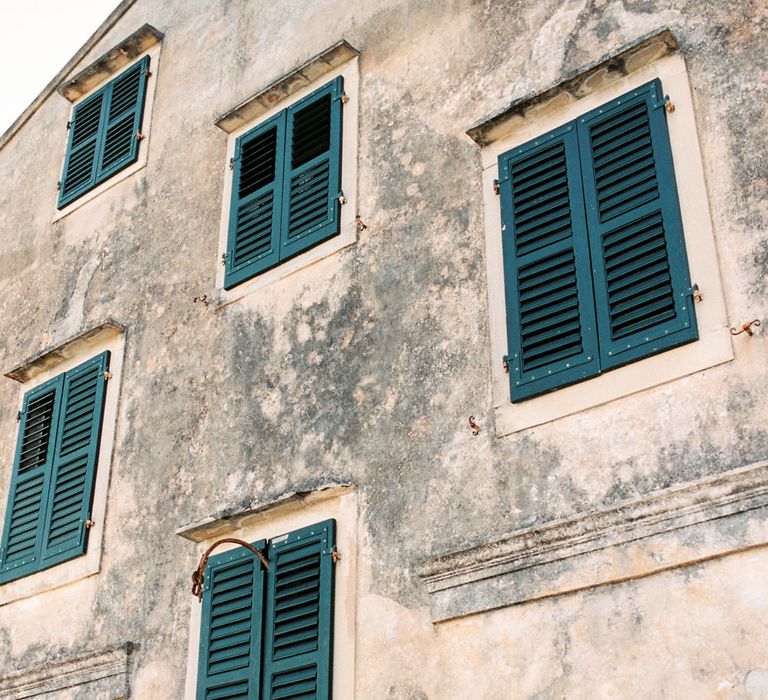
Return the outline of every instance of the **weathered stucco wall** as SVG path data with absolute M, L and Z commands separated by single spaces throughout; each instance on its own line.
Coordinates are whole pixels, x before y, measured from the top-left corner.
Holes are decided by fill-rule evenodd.
M 175 534 L 177 528 L 221 511 L 334 482 L 357 485 L 360 535 L 356 673 L 358 698 L 407 699 L 533 697 L 768 697 L 768 614 L 764 592 L 768 553 L 760 548 L 659 574 L 432 625 L 427 591 L 414 572 L 430 555 L 492 540 L 508 532 L 608 506 L 765 459 L 768 454 L 767 348 L 764 334 L 736 337 L 732 363 L 498 440 L 494 435 L 489 342 L 480 152 L 464 131 L 518 97 L 534 93 L 650 32 L 668 26 L 681 43 L 692 87 L 728 315 L 733 324 L 766 316 L 768 252 L 768 143 L 766 137 L 768 9 L 764 1 L 557 0 L 474 2 L 265 3 L 138 0 L 77 67 L 83 68 L 146 21 L 163 32 L 146 168 L 52 224 L 70 104 L 53 94 L 0 152 L 0 338 L 0 367 L 8 370 L 41 350 L 111 317 L 126 327 L 126 348 L 100 573 L 77 583 L 0 607 L 0 674 L 131 642 L 130 681 L 134 698 L 175 698 L 183 695 L 189 635 L 189 575 L 201 550 Z M 195 295 L 214 297 L 227 138 L 213 119 L 343 37 L 360 51 L 360 91 L 345 108 L 360 111 L 357 211 L 367 225 L 356 245 L 227 306 L 194 304 Z M 19 385 L 7 379 L 0 384 L 0 503 L 5 503 L 15 439 Z M 483 430 L 474 438 L 466 423 L 474 414 Z

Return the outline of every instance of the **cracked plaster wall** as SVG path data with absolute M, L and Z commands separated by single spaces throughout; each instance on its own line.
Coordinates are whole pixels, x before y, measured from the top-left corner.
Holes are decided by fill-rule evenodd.
M 0 608 L 0 673 L 135 640 L 133 692 L 138 699 L 182 696 L 191 597 L 186 588 L 197 550 L 173 534 L 178 526 L 246 501 L 333 480 L 358 484 L 362 510 L 358 653 L 359 697 L 409 700 L 480 697 L 765 697 L 768 637 L 763 587 L 768 557 L 762 549 L 656 576 L 432 626 L 414 566 L 429 555 L 753 462 L 768 455 L 765 335 L 735 340 L 735 361 L 704 373 L 498 440 L 494 436 L 489 354 L 479 151 L 463 132 L 491 112 L 663 25 L 672 29 L 683 46 L 692 85 L 728 312 L 734 322 L 766 316 L 768 153 L 766 137 L 768 6 L 759 0 L 566 0 L 474 2 L 398 1 L 286 3 L 139 0 L 76 68 L 84 67 L 146 21 L 164 32 L 147 167 L 52 225 L 70 104 L 54 93 L 0 153 L 3 188 L 0 216 L 0 366 L 7 367 L 108 316 L 127 326 L 127 348 L 100 575 Z M 342 36 L 360 51 L 361 88 L 349 105 L 360 113 L 358 211 L 367 225 L 357 244 L 248 298 L 217 310 L 191 303 L 194 295 L 213 292 L 227 140 L 213 119 Z M 15 438 L 18 385 L 0 382 L 0 502 L 5 503 Z M 484 429 L 473 438 L 465 422 L 472 413 Z

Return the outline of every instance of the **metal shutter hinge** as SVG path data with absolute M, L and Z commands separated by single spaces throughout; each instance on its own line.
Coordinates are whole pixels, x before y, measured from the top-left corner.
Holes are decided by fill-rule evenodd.
M 338 562 L 342 557 L 341 553 L 337 549 L 335 545 L 330 548 L 322 551 L 321 555 L 330 555 L 334 564 Z
M 656 104 L 654 109 L 660 109 L 664 108 L 667 112 L 672 113 L 675 111 L 675 106 L 670 99 L 669 95 L 665 95 L 663 101 Z
M 57 188 L 56 186 L 57 191 L 61 191 L 62 186 L 62 182 L 59 180 L 57 183 Z
M 702 294 L 699 288 L 698 284 L 693 284 L 692 286 L 686 289 L 683 293 L 684 297 L 692 296 L 695 302 L 699 303 L 702 302 L 703 298 Z
M 95 521 L 94 521 L 89 518 L 84 521 L 84 526 L 88 529 L 89 529 L 95 526 Z
M 152 72 L 148 69 L 144 71 L 145 78 L 146 76 L 147 78 L 152 76 Z
M 143 140 L 146 137 L 140 132 L 136 132 L 135 137 L 136 140 L 139 141 Z
M 229 168 L 230 170 L 234 170 L 234 166 L 235 160 L 234 158 L 230 158 L 229 161 Z
M 338 202 L 342 205 L 346 204 L 347 202 L 343 192 L 340 192 L 337 196 Z
M 345 92 L 341 94 L 340 98 L 342 105 L 346 105 L 349 101 L 349 98 Z
M 493 183 L 493 191 L 495 195 L 499 195 L 500 193 L 500 187 L 499 180 L 494 178 Z
M 104 381 L 107 381 L 112 378 L 112 373 L 108 371 L 104 371 L 103 374 Z
M 509 356 L 504 356 L 503 359 L 502 363 L 504 370 L 505 374 L 509 374 L 509 363 L 510 359 L 513 359 Z
M 220 261 L 222 266 L 226 266 L 227 257 L 227 253 L 222 253 Z
M 17 421 L 21 421 L 21 419 L 23 415 L 23 411 L 18 411 L 17 414 L 17 418 L 16 416 Z
M 66 129 L 69 130 L 71 129 L 72 123 L 71 121 L 67 121 L 66 125 Z

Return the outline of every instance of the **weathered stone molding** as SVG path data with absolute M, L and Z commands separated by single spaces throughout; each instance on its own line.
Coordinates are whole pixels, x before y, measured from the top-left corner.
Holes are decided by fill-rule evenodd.
M 22 383 L 34 377 L 40 373 L 65 361 L 82 354 L 90 347 L 111 338 L 125 333 L 125 327 L 112 319 L 108 319 L 74 336 L 47 348 L 25 360 L 18 366 L 6 372 L 4 376 Z
M 273 519 L 277 513 L 281 516 L 290 511 L 303 508 L 319 501 L 335 498 L 353 491 L 355 487 L 349 483 L 323 483 L 281 493 L 277 495 L 265 495 L 252 501 L 225 509 L 193 523 L 177 528 L 176 534 L 193 542 L 202 542 L 214 537 L 222 537 L 241 530 L 258 522 Z
M 423 563 L 418 572 L 430 593 L 434 622 L 600 585 L 627 580 L 768 543 L 768 523 L 765 516 L 768 503 L 768 462 L 761 462 L 682 486 L 667 488 L 617 506 L 516 531 L 495 542 L 437 556 Z
M 144 25 L 88 66 L 58 88 L 59 93 L 72 103 L 98 86 L 163 38 L 163 33 L 148 24 Z
M 346 40 L 342 40 L 313 57 L 278 80 L 272 83 L 215 120 L 214 124 L 228 134 L 270 110 L 278 103 L 337 67 L 360 54 Z
M 680 51 L 680 45 L 677 39 L 669 29 L 664 28 L 645 35 L 613 52 L 560 78 L 557 82 L 540 91 L 520 97 L 496 112 L 484 118 L 465 132 L 480 146 L 487 146 L 500 138 L 505 124 L 516 117 L 524 117 L 531 109 L 564 99 L 574 100 L 579 99 L 592 92 L 611 76 L 620 77 L 637 70 L 662 57 Z
M 101 651 L 82 657 L 22 670 L 0 677 L 0 696 L 6 700 L 18 700 L 42 696 L 60 690 L 88 685 L 88 696 L 108 700 L 121 700 L 129 696 L 129 661 L 135 645 L 127 643 L 119 647 Z

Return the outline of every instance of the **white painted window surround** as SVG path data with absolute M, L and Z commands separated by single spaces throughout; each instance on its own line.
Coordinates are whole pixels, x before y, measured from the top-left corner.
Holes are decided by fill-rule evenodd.
M 497 438 L 548 422 L 708 369 L 732 359 L 733 354 L 708 203 L 704 173 L 689 82 L 683 57 L 679 52 L 664 56 L 614 80 L 602 79 L 592 91 L 579 99 L 554 99 L 522 116 L 511 117 L 508 124 L 494 127 L 494 139 L 482 151 L 483 181 L 491 338 L 493 393 Z M 499 198 L 493 193 L 493 180 L 498 177 L 497 156 L 655 78 L 660 78 L 664 92 L 670 96 L 676 110 L 667 117 L 692 284 L 698 284 L 703 300 L 695 305 L 700 337 L 698 341 L 636 362 L 594 378 L 515 404 L 510 403 L 509 377 L 504 372 L 502 358 L 507 354 L 506 315 L 501 238 L 501 220 Z
M 0 586 L 0 606 L 64 586 L 71 585 L 100 571 L 107 498 L 123 363 L 124 347 L 124 336 L 121 330 L 112 324 L 105 324 L 8 373 L 13 379 L 23 376 L 27 379 L 20 385 L 18 404 L 21 409 L 24 394 L 30 390 L 55 376 L 67 371 L 105 351 L 110 351 L 110 372 L 112 376 L 107 383 L 92 508 L 92 519 L 95 525 L 90 529 L 86 554 L 67 561 L 50 568 L 4 584 Z M 3 480 L 3 491 L 0 495 L 0 508 L 5 508 L 7 503 L 7 488 L 10 483 L 12 464 L 6 464 L 0 476 Z

